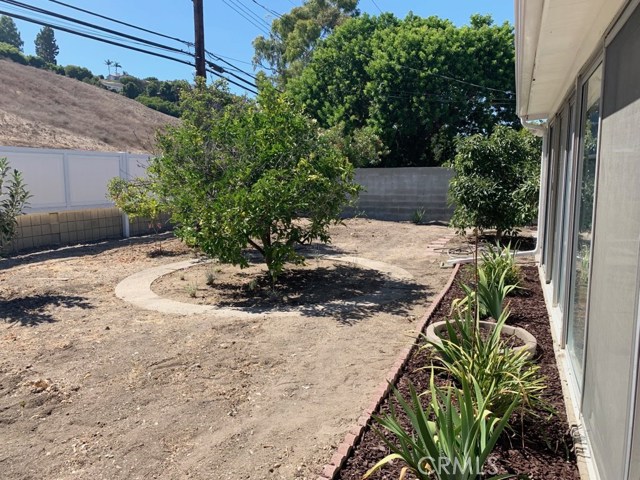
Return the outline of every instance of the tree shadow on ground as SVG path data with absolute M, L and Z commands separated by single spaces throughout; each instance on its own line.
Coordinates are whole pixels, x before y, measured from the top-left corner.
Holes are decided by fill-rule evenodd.
M 34 326 L 45 323 L 52 323 L 56 321 L 54 317 L 46 311 L 46 307 L 60 307 L 69 308 L 78 307 L 84 309 L 95 308 L 84 297 L 68 295 L 54 294 L 38 294 L 26 297 L 14 298 L 10 300 L 0 300 L 0 320 L 12 324 L 20 324 L 23 326 Z
M 244 309 L 257 313 L 289 312 L 296 311 L 307 317 L 332 317 L 341 324 L 352 325 L 380 312 L 398 315 L 408 315 L 413 304 L 430 294 L 429 288 L 411 281 L 394 279 L 379 271 L 360 267 L 350 263 L 339 263 L 330 267 L 324 266 L 317 266 L 313 268 L 287 271 L 280 276 L 276 284 L 272 285 L 267 275 L 251 279 L 248 273 L 244 283 L 215 283 L 216 306 Z M 315 260 L 311 259 L 306 262 L 312 268 Z
M 406 316 L 410 314 L 415 304 L 420 301 L 430 297 L 432 292 L 429 288 L 412 281 L 388 279 L 380 291 L 370 295 L 364 295 L 351 301 L 339 302 L 332 302 L 324 304 L 307 304 L 302 306 L 300 310 L 303 316 L 314 317 L 329 317 L 333 318 L 342 325 L 352 326 L 376 314 L 382 313 L 397 316 Z
M 135 245 L 160 244 L 174 238 L 172 231 L 159 234 L 121 239 L 100 241 L 100 242 L 66 246 L 43 247 L 30 252 L 16 254 L 6 258 L 0 257 L 0 270 L 8 269 L 18 265 L 26 265 L 40 262 L 45 260 L 58 259 L 63 259 L 73 257 L 80 257 L 99 254 L 114 249 Z M 171 250 L 164 249 L 161 256 L 174 256 Z M 174 255 L 180 255 L 184 253 L 177 253 Z

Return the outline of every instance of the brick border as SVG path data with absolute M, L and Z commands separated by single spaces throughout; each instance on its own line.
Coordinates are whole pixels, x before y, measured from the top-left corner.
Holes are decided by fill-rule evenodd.
M 335 451 L 329 463 L 325 465 L 316 480 L 334 480 L 359 442 L 366 428 L 370 424 L 372 415 L 379 407 L 390 392 L 391 387 L 400 377 L 403 369 L 417 345 L 419 335 L 430 322 L 434 313 L 451 287 L 460 268 L 460 264 L 456 264 L 450 277 L 444 287 L 431 304 L 416 326 L 415 335 L 410 345 L 402 350 L 384 380 L 376 389 L 373 396 L 373 400 L 358 419 L 356 424 L 351 427 Z

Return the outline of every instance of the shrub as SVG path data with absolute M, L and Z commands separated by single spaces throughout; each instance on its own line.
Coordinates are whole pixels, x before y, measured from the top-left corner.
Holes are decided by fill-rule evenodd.
M 59 75 L 66 76 L 65 67 L 62 66 L 49 63 L 46 66 L 47 69 Z
M 479 478 L 485 463 L 500 435 L 506 426 L 512 411 L 516 404 L 515 400 L 499 418 L 490 413 L 488 400 L 493 397 L 493 392 L 489 390 L 489 396 L 485 396 L 477 382 L 463 378 L 461 390 L 451 388 L 445 389 L 436 387 L 432 371 L 430 389 L 431 400 L 425 410 L 414 387 L 410 384 L 410 401 L 405 400 L 397 390 L 393 389 L 395 398 L 409 420 L 409 428 L 405 428 L 396 411 L 393 401 L 389 401 L 391 413 L 383 417 L 374 417 L 376 422 L 396 437 L 398 444 L 388 439 L 381 431 L 376 430 L 392 453 L 384 458 L 368 471 L 363 478 L 367 478 L 392 460 L 399 459 L 406 464 L 399 478 L 404 478 L 408 469 L 420 480 L 474 480 Z
M 28 63 L 27 59 L 22 53 L 19 49 L 12 45 L 5 43 L 0 43 L 0 58 L 6 58 L 23 65 L 27 65 Z
M 144 95 L 140 95 L 136 97 L 136 101 L 150 108 L 165 114 L 179 118 L 181 114 L 181 110 L 178 104 L 166 101 L 161 98 L 157 97 L 151 97 Z
M 37 56 L 29 55 L 25 56 L 28 65 L 33 67 L 36 68 L 43 69 L 47 66 L 47 62 L 41 58 Z
M 315 240 L 329 242 L 328 226 L 340 222 L 340 214 L 345 204 L 358 193 L 359 188 L 353 181 L 354 169 L 338 150 L 321 136 L 315 123 L 303 114 L 301 110 L 265 82 L 261 83 L 257 102 L 235 98 L 226 90 L 199 82 L 195 90 L 183 92 L 183 122 L 160 135 L 158 144 L 161 155 L 151 160 L 148 170 L 153 194 L 164 202 L 176 228 L 175 233 L 189 245 L 198 247 L 205 253 L 222 261 L 243 267 L 249 265 L 244 249 L 250 246 L 261 254 L 274 281 L 288 262 L 303 263 L 304 259 L 296 250 L 297 244 L 307 244 Z
M 141 218 L 148 219 L 151 227 L 156 234 L 161 226 L 160 219 L 162 212 L 162 204 L 149 188 L 149 182 L 142 179 L 137 179 L 129 181 L 117 177 L 110 180 L 108 187 L 108 196 L 115 204 L 119 208 L 124 211 L 132 218 Z
M 540 165 L 540 141 L 525 129 L 519 131 L 503 126 L 497 126 L 491 136 L 475 135 L 458 140 L 457 153 L 450 166 L 454 169 L 455 175 L 450 182 L 449 191 L 450 203 L 456 207 L 450 224 L 460 231 L 473 227 L 480 229 L 496 229 L 498 238 L 504 233 L 515 233 L 517 229 L 533 222 L 537 215 L 538 188 Z
M 15 236 L 17 225 L 17 216 L 21 214 L 30 196 L 23 181 L 21 173 L 15 169 L 11 171 L 9 164 L 6 158 L 0 158 L 0 249 L 4 248 L 11 240 Z
M 72 78 L 82 81 L 86 79 L 93 79 L 93 74 L 90 70 L 86 68 L 73 65 L 68 65 L 64 67 L 65 75 Z

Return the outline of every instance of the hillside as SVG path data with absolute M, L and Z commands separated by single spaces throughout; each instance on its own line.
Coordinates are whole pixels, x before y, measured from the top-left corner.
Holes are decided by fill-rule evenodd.
M 135 101 L 112 92 L 46 71 L 0 59 L 0 145 L 111 151 L 153 152 L 155 130 L 178 121 L 174 118 L 148 108 Z

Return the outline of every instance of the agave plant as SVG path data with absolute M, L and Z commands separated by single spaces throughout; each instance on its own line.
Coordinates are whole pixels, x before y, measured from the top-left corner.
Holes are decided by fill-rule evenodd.
M 410 428 L 405 429 L 400 421 L 396 407 L 390 401 L 390 413 L 382 417 L 374 417 L 375 421 L 388 432 L 395 436 L 397 443 L 387 438 L 381 430 L 376 430 L 392 453 L 381 460 L 366 473 L 363 479 L 369 478 L 373 473 L 397 458 L 405 464 L 401 471 L 400 480 L 410 471 L 420 480 L 471 480 L 479 478 L 483 473 L 484 466 L 500 435 L 506 426 L 512 411 L 516 405 L 514 401 L 501 418 L 496 418 L 488 408 L 487 397 L 483 394 L 479 385 L 474 381 L 463 380 L 461 389 L 451 388 L 442 388 L 435 385 L 433 371 L 430 386 L 430 401 L 425 409 L 414 387 L 410 385 L 410 399 L 406 400 L 397 389 L 393 390 L 396 401 L 409 420 Z M 512 477 L 510 475 L 490 477 L 494 480 Z

